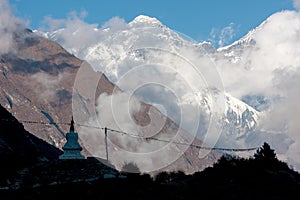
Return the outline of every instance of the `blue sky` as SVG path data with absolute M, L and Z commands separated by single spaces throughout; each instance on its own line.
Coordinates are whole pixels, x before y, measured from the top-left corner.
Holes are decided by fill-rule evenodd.
M 117 16 L 124 18 L 127 23 L 135 17 L 142 14 L 157 18 L 172 29 L 182 33 L 198 41 L 213 39 L 217 40 L 223 28 L 228 27 L 233 30 L 232 37 L 228 36 L 228 43 L 238 39 L 257 26 L 269 16 L 274 13 L 283 10 L 293 10 L 293 0 L 211 0 L 153 0 L 149 1 L 135 0 L 109 0 L 105 1 L 97 0 L 51 0 L 46 1 L 38 0 L 9 0 L 12 6 L 14 14 L 30 22 L 29 28 L 36 29 L 42 26 L 43 20 L 45 16 L 50 16 L 53 18 L 66 18 L 70 12 L 75 11 L 79 13 L 83 11 L 87 12 L 85 19 L 86 22 L 99 24 L 99 27 L 111 18 Z M 215 38 L 213 38 L 213 33 L 215 33 Z

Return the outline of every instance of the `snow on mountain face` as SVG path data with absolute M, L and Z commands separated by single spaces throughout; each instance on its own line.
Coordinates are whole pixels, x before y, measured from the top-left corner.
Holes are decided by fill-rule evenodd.
M 199 43 L 195 45 L 196 49 L 197 47 L 201 53 L 207 53 L 212 54 L 216 53 L 217 49 L 215 48 L 211 42 L 207 42 L 205 41 L 200 43 Z
M 227 133 L 228 135 L 232 135 L 238 139 L 241 137 L 247 137 L 249 133 L 250 134 L 255 131 L 256 126 L 258 125 L 260 114 L 259 112 L 245 103 L 244 103 L 228 94 L 226 94 L 226 114 L 223 122 L 225 127 L 227 128 Z
M 299 132 L 300 128 L 299 123 L 299 90 L 300 52 L 299 48 L 300 42 L 299 38 L 300 22 L 300 17 L 299 12 L 291 11 L 282 11 L 272 15 L 259 26 L 250 32 L 243 38 L 226 47 L 218 49 L 215 57 L 220 66 L 222 64 L 221 72 L 224 78 L 224 82 L 230 94 L 241 99 L 245 102 L 263 113 L 260 121 L 260 125 L 255 133 L 247 139 L 247 143 L 255 146 L 262 140 L 268 141 L 276 150 L 280 158 L 295 166 L 299 166 L 300 161 L 298 148 L 300 148 Z
M 257 32 L 263 29 L 264 25 L 268 22 L 268 18 L 267 20 L 260 24 L 259 26 L 252 30 L 248 32 L 248 34 L 243 37 L 242 38 L 227 46 L 221 47 L 216 50 L 226 57 L 232 62 L 235 63 L 239 62 L 242 58 L 242 54 L 248 49 L 252 48 L 256 43 L 255 39 L 254 39 L 256 32 Z
M 246 146 L 245 141 L 249 135 L 258 125 L 260 113 L 250 106 L 228 94 L 224 93 L 223 108 L 218 110 L 213 103 L 216 100 L 207 87 L 205 81 L 207 77 L 203 77 L 196 75 L 198 71 L 205 73 L 205 69 L 209 67 L 216 67 L 211 59 L 206 56 L 218 53 L 214 47 L 208 43 L 203 43 L 197 44 L 184 38 L 177 33 L 171 30 L 155 18 L 144 16 L 138 16 L 123 29 L 116 31 L 112 31 L 108 29 L 102 30 L 98 29 L 93 32 L 94 37 L 98 38 L 96 43 L 91 44 L 85 48 L 69 49 L 76 54 L 76 52 L 81 52 L 76 56 L 91 63 L 95 70 L 102 71 L 115 83 L 123 90 L 128 91 L 133 91 L 135 95 L 143 101 L 155 105 L 160 105 L 161 111 L 169 116 L 173 120 L 184 128 L 189 131 L 190 123 L 189 119 L 182 123 L 182 113 L 178 115 L 178 110 L 183 107 L 187 110 L 195 110 L 199 109 L 202 117 L 200 124 L 202 130 L 198 130 L 198 134 L 200 138 L 206 137 L 205 132 L 207 130 L 210 116 L 215 115 L 220 126 L 224 128 L 222 135 L 223 140 L 229 140 L 237 144 L 233 146 L 243 147 Z M 58 42 L 63 46 L 69 38 L 65 38 L 64 29 L 54 32 L 45 34 L 36 32 L 40 35 L 47 37 Z M 158 87 L 149 87 L 143 91 L 144 83 L 153 83 L 163 86 L 164 90 Z M 135 91 L 137 85 L 142 88 L 138 91 Z M 218 141 L 219 145 L 227 144 L 222 141 Z M 74 35 L 68 37 L 77 37 L 75 33 Z M 173 92 L 177 99 L 174 99 Z M 171 92 L 166 92 L 169 88 Z M 75 42 L 75 38 L 71 39 Z M 222 88 L 218 88 L 222 92 Z
M 299 119 L 298 110 L 299 73 L 300 53 L 299 44 L 300 16 L 298 12 L 292 11 L 282 11 L 271 16 L 257 28 L 251 31 L 241 39 L 228 46 L 216 49 L 208 42 L 196 43 L 171 30 L 156 19 L 144 16 L 137 17 L 133 22 L 109 29 L 80 29 L 79 25 L 76 30 L 70 29 L 78 34 L 66 34 L 67 30 L 59 31 L 55 33 L 47 33 L 46 37 L 50 37 L 81 58 L 91 63 L 96 70 L 102 71 L 115 83 L 124 89 L 130 89 L 132 81 L 138 85 L 143 83 L 141 79 L 150 80 L 154 77 L 158 80 L 162 80 L 171 87 L 163 89 L 159 87 L 147 88 L 147 90 L 141 90 L 135 93 L 154 105 L 164 109 L 163 113 L 178 121 L 179 117 L 176 113 L 180 107 L 191 105 L 191 112 L 198 109 L 194 106 L 199 105 L 204 123 L 199 123 L 205 130 L 200 133 L 205 132 L 211 115 L 215 115 L 220 126 L 225 128 L 217 144 L 221 146 L 240 147 L 259 146 L 262 142 L 267 141 L 280 153 L 279 157 L 300 163 L 298 134 L 300 129 L 299 124 L 295 119 Z M 215 86 L 212 80 L 218 80 L 218 76 L 208 77 L 206 72 L 208 68 L 217 68 L 222 77 L 222 81 L 226 89 L 226 93 L 218 87 L 206 87 L 204 79 L 209 79 L 209 86 Z M 213 90 L 216 88 L 224 94 L 222 111 L 215 108 Z M 146 73 L 136 73 L 145 66 L 152 68 Z M 173 97 L 171 92 L 165 93 L 175 88 L 177 92 Z M 186 91 L 188 84 L 196 86 Z M 174 101 L 176 95 L 182 97 Z M 205 76 L 196 75 L 199 71 Z M 161 94 L 151 99 L 157 93 Z M 194 66 L 197 70 L 190 70 Z M 82 41 L 81 45 L 75 42 Z
M 137 16 L 134 20 L 129 23 L 130 26 L 135 26 L 139 24 L 143 26 L 146 24 L 149 25 L 154 25 L 163 26 L 163 25 L 158 19 L 143 15 L 138 15 L 140 16 Z
M 201 76 L 194 76 L 188 73 L 194 73 L 194 69 L 190 72 L 186 69 L 193 68 L 184 59 L 194 63 L 199 62 L 196 67 L 201 71 L 206 67 L 213 65 L 213 61 L 207 61 L 206 55 L 210 55 L 217 52 L 210 43 L 205 43 L 196 44 L 191 41 L 187 40 L 165 26 L 155 18 L 148 17 L 143 15 L 137 17 L 123 29 L 113 32 L 107 29 L 103 30 L 94 30 L 95 36 L 99 38 L 98 42 L 89 46 L 84 49 L 72 50 L 72 52 L 81 52 L 78 56 L 82 59 L 87 60 L 96 70 L 104 72 L 108 77 L 122 89 L 126 91 L 133 91 L 137 83 L 131 85 L 128 83 L 124 84 L 123 79 L 127 79 L 127 82 L 138 82 L 142 79 L 149 80 L 155 76 L 155 81 L 166 87 L 170 87 L 179 99 L 173 103 L 169 100 L 174 98 L 172 95 L 153 88 L 145 93 L 141 92 L 135 92 L 141 100 L 154 105 L 163 105 L 158 107 L 163 108 L 163 112 L 168 114 L 170 118 L 188 130 L 190 125 L 188 120 L 182 124 L 181 117 L 178 113 L 178 109 L 192 104 L 192 102 L 197 102 L 194 109 L 200 109 L 203 116 L 200 123 L 202 127 L 198 131 L 199 138 L 205 137 L 209 122 L 208 118 L 213 114 L 218 116 L 218 123 L 224 127 L 224 136 L 233 138 L 237 145 L 245 143 L 237 141 L 244 135 L 245 137 L 253 131 L 257 125 L 259 117 L 259 112 L 237 99 L 225 93 L 224 102 L 224 108 L 215 113 L 213 102 L 215 98 L 206 91 L 205 82 Z M 46 34 L 40 33 L 39 34 L 61 43 L 64 47 L 64 41 L 68 38 L 64 38 L 64 28 L 57 31 Z M 189 89 L 183 86 L 188 79 L 188 84 L 198 86 L 197 90 L 200 95 L 191 95 L 186 99 Z M 147 65 L 151 70 L 142 69 L 140 74 L 134 75 L 136 69 Z M 182 77 L 178 76 L 179 71 Z

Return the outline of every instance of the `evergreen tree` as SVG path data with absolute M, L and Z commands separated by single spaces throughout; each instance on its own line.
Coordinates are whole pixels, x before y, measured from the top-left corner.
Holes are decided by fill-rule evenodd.
M 254 155 L 254 158 L 258 160 L 277 160 L 277 157 L 275 151 L 272 149 L 271 148 L 269 144 L 265 142 L 262 146 L 262 147 L 259 148 Z
M 123 166 L 121 171 L 127 173 L 125 172 L 130 173 L 135 173 L 139 174 L 141 173 L 139 168 L 138 168 L 137 164 L 130 162 L 129 163 L 125 163 Z

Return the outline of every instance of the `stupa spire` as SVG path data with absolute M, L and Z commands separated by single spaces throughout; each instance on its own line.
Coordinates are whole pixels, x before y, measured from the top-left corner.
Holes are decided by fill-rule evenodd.
M 72 116 L 70 128 L 70 131 L 68 132 L 75 132 L 74 123 L 73 116 Z

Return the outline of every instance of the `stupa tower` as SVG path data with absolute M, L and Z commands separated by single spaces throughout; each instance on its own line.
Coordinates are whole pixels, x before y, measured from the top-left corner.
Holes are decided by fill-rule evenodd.
M 67 141 L 63 147 L 64 153 L 58 158 L 61 159 L 85 159 L 85 157 L 81 154 L 82 148 L 79 143 L 78 140 L 78 133 L 75 132 L 73 116 L 72 118 L 70 127 L 70 131 L 66 134 L 66 139 Z

